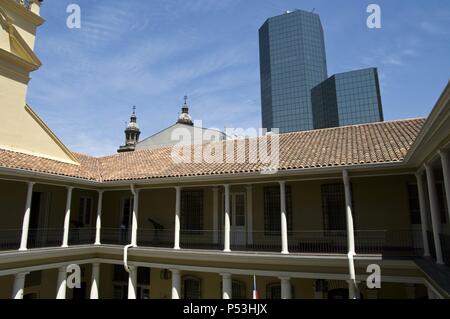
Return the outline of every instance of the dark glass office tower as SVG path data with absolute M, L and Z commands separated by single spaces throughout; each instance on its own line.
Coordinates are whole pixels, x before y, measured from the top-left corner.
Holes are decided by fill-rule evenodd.
M 383 114 L 378 75 L 377 68 L 369 68 L 367 69 L 357 70 L 333 75 L 329 78 L 315 87 L 311 90 L 314 126 L 315 129 L 334 127 L 384 121 Z
M 313 118 L 311 98 L 311 89 L 327 78 L 327 70 L 324 39 L 324 35 L 319 15 L 312 13 L 298 10 L 268 19 L 259 30 L 262 113 L 262 125 L 269 130 L 273 128 L 280 128 L 280 133 L 313 129 Z

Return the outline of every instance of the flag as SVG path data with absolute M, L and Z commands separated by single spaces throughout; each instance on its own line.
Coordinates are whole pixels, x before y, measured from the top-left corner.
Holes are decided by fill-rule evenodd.
M 254 274 L 253 289 L 253 299 L 256 300 L 260 299 L 259 293 L 257 289 L 256 282 L 256 277 Z

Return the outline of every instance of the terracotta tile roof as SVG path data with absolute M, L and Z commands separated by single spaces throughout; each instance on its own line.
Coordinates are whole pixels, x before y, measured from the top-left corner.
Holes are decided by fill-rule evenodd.
M 385 122 L 284 134 L 280 135 L 280 156 L 278 169 L 282 170 L 342 166 L 365 164 L 402 162 L 424 123 L 425 119 L 406 120 Z M 7 167 L 100 181 L 113 181 L 164 178 L 171 177 L 213 175 L 252 172 L 257 172 L 266 167 L 264 163 L 258 162 L 252 163 L 248 161 L 241 163 L 208 163 L 204 161 L 199 163 L 178 163 L 172 159 L 172 147 L 157 149 L 136 151 L 97 158 L 75 153 L 81 165 L 73 165 L 24 154 L 0 150 L 0 167 Z M 188 148 L 191 154 L 199 150 L 199 145 Z M 216 142 L 222 144 L 223 150 L 227 146 L 224 142 Z M 233 140 L 234 148 L 237 149 L 237 142 Z M 247 160 L 250 153 L 247 149 Z M 250 140 L 245 140 L 247 146 Z
M 98 168 L 98 159 L 96 158 L 76 153 L 73 153 L 77 158 L 80 165 L 71 164 L 36 156 L 16 152 L 0 149 L 0 167 L 18 169 L 43 173 L 47 173 L 56 175 L 79 178 L 87 180 L 100 180 L 100 176 Z

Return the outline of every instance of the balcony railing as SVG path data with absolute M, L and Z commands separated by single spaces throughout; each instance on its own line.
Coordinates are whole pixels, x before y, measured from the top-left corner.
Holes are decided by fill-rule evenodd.
M 15 2 L 19 4 L 20 5 L 21 5 L 26 8 L 29 9 L 31 8 L 32 0 L 15 0 Z
M 69 231 L 69 245 L 84 245 L 93 244 L 95 243 L 95 239 L 96 229 L 94 228 L 71 228 Z
M 138 245 L 148 247 L 154 247 L 173 248 L 174 244 L 174 230 L 160 229 L 155 229 L 138 229 L 137 237 Z
M 221 231 L 205 230 L 182 230 L 180 233 L 180 244 L 181 248 L 190 249 L 195 249 L 218 250 L 223 250 L 224 247 L 223 242 L 223 236 Z
M 4 230 L 0 230 L 0 250 L 4 251 L 11 250 L 17 250 L 20 246 L 21 234 L 22 230 L 16 229 L 2 229 Z
M 381 254 L 385 256 L 414 256 L 421 255 L 423 251 L 421 231 L 409 230 L 381 231 L 375 230 L 356 230 L 355 235 L 356 254 Z M 343 231 L 322 231 L 289 231 L 288 235 L 289 253 L 347 254 L 347 233 Z M 231 231 L 230 235 L 231 251 L 256 252 L 281 252 L 281 232 L 254 231 L 250 233 L 243 231 Z M 223 232 L 210 230 L 181 230 L 180 235 L 180 248 L 187 249 L 222 250 L 224 246 Z M 174 248 L 174 230 L 148 228 L 144 229 L 140 228 L 137 234 L 138 246 L 148 247 Z M 28 237 L 28 248 L 58 247 L 62 245 L 63 229 L 30 229 Z M 121 228 L 101 228 L 101 244 L 126 245 L 131 242 L 131 229 Z M 95 240 L 95 228 L 70 228 L 69 233 L 69 245 L 86 245 L 93 244 Z M 22 230 L 14 229 L 0 230 L 0 250 L 14 250 L 19 248 L 21 234 Z M 448 247 L 450 243 L 449 236 L 441 235 L 443 247 Z M 450 258 L 446 253 L 446 262 Z
M 27 247 L 31 249 L 37 248 L 41 248 L 60 247 L 62 244 L 63 234 L 64 232 L 62 228 L 60 229 L 30 229 L 28 235 L 28 242 Z
M 102 228 L 101 231 L 101 243 L 103 244 L 118 245 L 126 245 L 130 243 L 131 239 L 131 229 L 123 228 Z

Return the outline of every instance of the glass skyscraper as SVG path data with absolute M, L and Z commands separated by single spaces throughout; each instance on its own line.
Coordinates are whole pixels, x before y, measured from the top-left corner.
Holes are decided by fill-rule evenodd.
M 311 95 L 311 89 L 327 78 L 327 70 L 324 38 L 324 34 L 319 15 L 314 13 L 298 10 L 267 19 L 259 31 L 262 113 L 262 125 L 269 130 L 277 127 L 281 133 L 314 129 Z
M 311 90 L 314 126 L 315 129 L 334 127 L 383 121 L 383 114 L 379 83 L 377 68 L 368 68 L 337 74 L 332 76 L 315 87 Z

